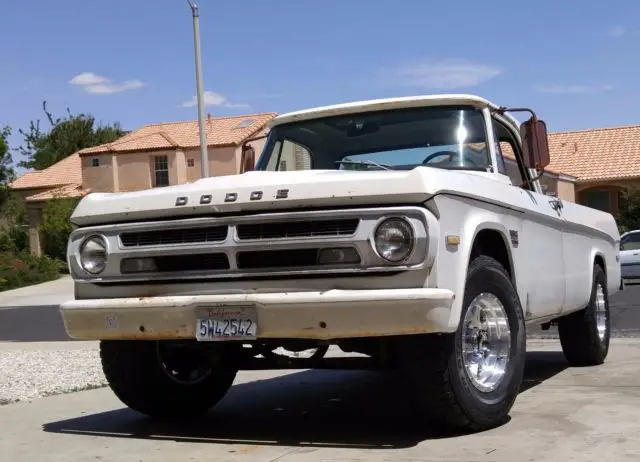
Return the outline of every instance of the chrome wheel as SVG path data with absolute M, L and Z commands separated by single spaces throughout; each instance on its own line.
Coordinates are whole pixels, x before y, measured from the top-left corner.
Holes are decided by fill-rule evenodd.
M 596 288 L 596 298 L 595 302 L 596 306 L 596 325 L 599 337 L 602 342 L 607 334 L 607 321 L 608 316 L 603 286 L 599 283 Z
M 472 300 L 463 320 L 462 343 L 462 358 L 466 373 L 475 388 L 483 392 L 489 392 L 495 390 L 501 382 L 505 374 L 510 359 L 511 343 L 511 331 L 505 307 L 495 295 L 488 293 L 481 293 Z
M 185 345 L 177 344 L 169 344 L 159 341 L 157 344 L 156 354 L 163 372 L 174 382 L 184 385 L 195 385 L 207 379 L 213 373 L 213 366 L 211 361 L 204 355 L 202 351 Z

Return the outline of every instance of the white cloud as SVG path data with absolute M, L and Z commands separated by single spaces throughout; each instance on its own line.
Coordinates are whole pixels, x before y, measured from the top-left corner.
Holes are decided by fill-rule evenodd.
M 535 90 L 542 93 L 565 94 L 588 94 L 599 93 L 614 90 L 614 85 L 595 85 L 575 84 L 563 85 L 553 84 L 551 85 L 539 85 L 535 87 Z
M 445 90 L 476 86 L 494 78 L 501 74 L 502 70 L 494 66 L 460 59 L 446 59 L 437 61 L 427 60 L 404 64 L 395 69 L 391 74 L 385 72 L 386 80 L 392 80 L 398 85 Z
M 80 74 L 79 74 L 72 78 L 69 83 L 76 85 L 82 85 L 80 86 L 101 84 L 109 81 L 105 77 L 99 76 L 91 72 L 85 72 Z
M 626 31 L 625 27 L 621 26 L 615 26 L 610 30 L 609 35 L 614 38 L 618 38 L 622 36 L 626 33 Z
M 129 80 L 119 83 L 113 81 L 105 77 L 89 72 L 84 72 L 73 77 L 69 82 L 71 84 L 81 86 L 85 92 L 93 94 L 108 94 L 121 92 L 129 90 L 138 89 L 143 87 L 144 83 L 138 80 Z
M 245 108 L 250 107 L 246 104 L 240 103 L 232 103 L 228 101 L 225 97 L 217 93 L 210 91 L 205 91 L 203 95 L 204 105 L 207 106 L 219 106 L 229 108 Z M 197 97 L 195 96 L 181 104 L 182 107 L 192 107 L 197 106 Z

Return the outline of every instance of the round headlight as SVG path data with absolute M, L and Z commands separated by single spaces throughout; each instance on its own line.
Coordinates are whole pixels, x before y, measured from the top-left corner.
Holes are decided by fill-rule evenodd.
M 83 243 L 80 250 L 80 262 L 83 269 L 92 274 L 99 274 L 105 269 L 107 261 L 107 247 L 105 239 L 100 236 L 93 236 L 86 239 Z
M 376 229 L 374 240 L 376 249 L 380 256 L 386 260 L 393 262 L 399 262 L 407 258 L 410 254 L 413 248 L 414 242 L 414 235 L 412 227 L 405 219 L 399 218 L 390 218 L 383 221 Z

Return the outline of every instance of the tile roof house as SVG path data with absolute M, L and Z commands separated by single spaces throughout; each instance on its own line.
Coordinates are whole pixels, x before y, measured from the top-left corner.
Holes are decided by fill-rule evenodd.
M 82 188 L 82 174 L 80 156 L 76 153 L 60 161 L 46 169 L 28 172 L 14 181 L 9 185 L 11 189 L 20 193 L 27 201 L 33 196 L 39 196 L 44 193 L 48 194 L 64 190 L 68 192 L 71 190 Z
M 574 186 L 563 195 L 558 192 L 559 197 L 613 213 L 617 215 L 621 190 L 631 185 L 640 185 L 640 125 L 627 126 L 549 133 L 549 143 L 551 162 L 546 170 L 551 173 L 550 177 L 557 177 L 558 183 L 569 182 Z M 503 147 L 504 156 L 513 158 L 510 149 Z
M 84 149 L 78 152 L 81 164 L 84 187 L 96 192 L 132 191 L 195 181 L 200 177 L 199 129 L 197 121 L 167 123 L 147 125 L 126 135 L 114 142 Z M 266 124 L 275 117 L 277 113 L 261 113 L 239 116 L 213 118 L 209 116 L 205 122 L 206 136 L 209 149 L 209 171 L 212 176 L 225 175 L 238 173 L 241 159 L 240 146 L 246 139 L 259 135 L 265 131 Z M 256 151 L 260 152 L 265 139 L 251 143 Z
M 125 192 L 191 182 L 200 178 L 199 124 L 196 120 L 191 121 L 151 124 L 131 132 L 114 142 L 83 149 L 44 170 L 28 172 L 10 184 L 11 189 L 23 197 L 28 206 L 31 248 L 33 253 L 40 254 L 40 244 L 37 230 L 41 222 L 44 202 L 55 197 L 81 197 L 90 192 Z M 209 157 L 209 170 L 211 177 L 239 173 L 242 143 L 265 132 L 267 123 L 278 114 L 270 112 L 228 117 L 208 117 L 205 122 Z M 261 153 L 265 138 L 249 142 L 257 153 Z

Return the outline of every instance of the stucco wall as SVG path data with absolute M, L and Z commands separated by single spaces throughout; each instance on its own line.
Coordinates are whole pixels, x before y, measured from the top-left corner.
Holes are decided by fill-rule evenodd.
M 177 163 L 182 156 L 177 155 L 175 150 L 166 150 L 164 151 L 159 151 L 132 153 L 123 153 L 117 154 L 118 188 L 119 191 L 132 191 L 153 188 L 155 185 L 155 173 L 154 160 L 156 156 L 166 156 L 168 161 L 169 173 L 169 184 L 172 185 L 178 184 L 178 172 Z
M 81 163 L 83 187 L 89 189 L 93 192 L 112 192 L 116 190 L 114 183 L 114 174 L 116 171 L 113 164 L 115 155 L 111 154 L 99 154 L 101 155 L 81 156 Z M 100 164 L 94 167 L 94 159 Z
M 575 182 L 567 181 L 558 178 L 557 183 L 557 194 L 560 199 L 573 202 L 576 202 Z
M 209 164 L 209 176 L 218 176 L 229 175 L 238 173 L 238 161 L 236 159 L 236 149 L 232 147 L 213 148 L 209 146 L 208 150 Z M 199 148 L 186 150 L 184 153 L 184 160 L 185 182 L 193 182 L 199 179 L 201 175 L 201 157 Z

